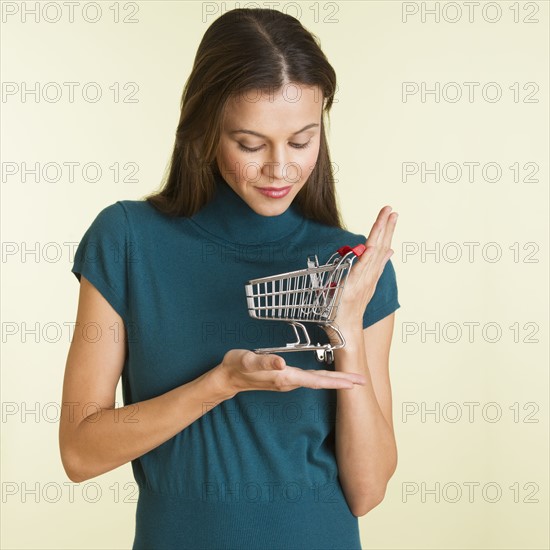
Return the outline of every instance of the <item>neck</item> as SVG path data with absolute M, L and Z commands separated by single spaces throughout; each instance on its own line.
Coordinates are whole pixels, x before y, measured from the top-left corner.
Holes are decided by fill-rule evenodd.
M 305 220 L 298 208 L 293 202 L 282 214 L 275 216 L 264 216 L 255 212 L 229 185 L 220 174 L 214 174 L 215 194 L 212 200 L 208 203 L 190 219 L 208 232 L 226 241 L 241 244 L 262 244 L 281 240 L 291 235 Z

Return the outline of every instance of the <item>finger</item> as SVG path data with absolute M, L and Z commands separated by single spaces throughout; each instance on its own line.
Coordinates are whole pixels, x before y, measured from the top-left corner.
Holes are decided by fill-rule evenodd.
M 384 250 L 391 248 L 391 243 L 396 225 L 398 217 L 398 213 L 392 211 L 387 221 L 382 243 L 380 244 Z
M 358 264 L 361 266 L 360 270 L 365 271 L 373 265 L 373 269 L 376 273 L 386 251 L 386 245 L 389 249 L 391 242 L 391 238 L 393 234 L 393 226 L 388 237 L 386 230 L 387 221 L 391 213 L 391 206 L 384 206 L 381 210 L 373 226 L 365 244 L 366 248 L 359 260 Z
M 363 271 L 367 270 L 372 263 L 375 258 L 376 254 L 376 247 L 372 246 L 369 244 L 366 248 L 362 254 L 357 260 L 354 265 L 359 266 L 356 271 Z
M 302 378 L 299 378 L 301 384 L 310 387 L 316 387 L 316 385 L 321 388 L 330 388 L 353 387 L 357 384 L 364 385 L 366 381 L 363 376 L 353 373 L 336 373 L 328 371 L 319 371 L 314 369 L 301 372 L 306 373 L 308 377 L 305 382 L 302 382 Z
M 345 378 L 355 383 L 361 384 L 365 384 L 366 380 L 365 376 L 357 373 L 347 373 L 338 371 L 334 371 L 311 369 L 307 369 L 306 372 L 313 372 L 325 376 L 333 378 Z
M 394 250 L 393 249 L 389 249 L 385 257 L 381 267 L 380 274 L 381 275 L 383 271 L 388 260 L 393 256 L 394 252 Z
M 259 368 L 262 370 L 282 370 L 286 367 L 286 363 L 283 357 L 273 354 L 258 354 L 260 357 L 258 363 Z
M 387 219 L 389 216 L 392 210 L 391 206 L 387 205 L 381 209 L 373 226 L 367 238 L 367 242 L 371 245 L 376 246 L 378 243 L 381 235 L 384 231 Z
M 386 209 L 387 217 L 383 218 L 383 224 L 379 232 L 375 237 L 377 236 L 377 241 L 375 246 L 373 242 L 370 246 L 374 246 L 374 250 L 370 264 L 373 266 L 371 271 L 376 272 L 383 270 L 385 264 L 389 258 L 388 251 L 391 250 L 391 243 L 398 217 L 398 212 L 391 212 L 391 207 L 387 206 L 380 211 L 382 212 Z M 393 250 L 389 255 L 393 254 Z
M 350 389 L 356 386 L 351 380 L 339 377 L 337 378 L 320 375 L 312 372 L 303 371 L 300 373 L 296 373 L 292 378 L 292 383 L 297 384 L 304 387 L 308 387 L 314 389 Z
M 388 240 L 388 236 L 391 244 L 391 238 L 395 225 L 394 221 L 396 221 L 397 214 L 392 211 L 391 207 L 387 206 L 382 209 L 384 213 L 381 224 L 381 229 L 377 237 L 376 246 L 381 249 L 385 251 L 384 247 L 389 247 Z
M 276 355 L 270 354 L 269 357 L 271 361 L 271 367 L 274 369 L 278 370 L 282 370 L 286 368 L 286 362 L 283 357 Z
M 353 277 L 352 279 L 353 283 L 362 287 L 366 284 L 364 279 L 379 271 L 381 259 L 380 254 L 380 248 L 369 245 L 363 253 L 358 262 L 357 262 L 359 266 L 355 273 L 351 270 L 349 277 Z

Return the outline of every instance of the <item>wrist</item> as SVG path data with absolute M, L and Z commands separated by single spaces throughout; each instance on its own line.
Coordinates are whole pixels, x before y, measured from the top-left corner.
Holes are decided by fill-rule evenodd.
M 345 345 L 341 348 L 334 350 L 334 353 L 340 356 L 348 355 L 353 354 L 360 353 L 364 351 L 364 338 L 363 329 L 355 327 L 354 328 L 341 330 L 342 334 L 344 335 L 345 341 Z
M 352 344 L 363 341 L 363 334 L 362 321 L 357 323 L 344 325 L 336 325 L 338 329 L 344 338 L 347 348 L 348 344 Z M 330 327 L 326 327 L 325 329 L 331 345 L 337 345 L 341 343 L 341 340 L 336 332 L 330 329 Z
M 214 393 L 216 399 L 222 401 L 233 398 L 238 392 L 233 386 L 230 379 L 227 371 L 223 363 L 221 363 L 206 373 L 207 378 L 209 379 L 211 391 Z
M 363 344 L 354 340 L 346 340 L 346 343 L 344 347 L 336 349 L 333 352 L 335 357 L 351 357 L 356 355 L 361 352 Z

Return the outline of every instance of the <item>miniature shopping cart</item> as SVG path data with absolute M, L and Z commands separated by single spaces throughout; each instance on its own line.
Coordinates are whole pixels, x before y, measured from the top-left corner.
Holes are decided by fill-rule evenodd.
M 249 280 L 245 286 L 249 315 L 257 319 L 286 321 L 292 326 L 297 340 L 283 347 L 261 348 L 252 351 L 260 353 L 304 351 L 315 350 L 317 360 L 329 364 L 333 362 L 333 350 L 345 347 L 345 340 L 337 325 L 333 323 L 346 281 L 354 259 L 362 255 L 366 247 L 361 244 L 354 247 L 342 246 L 329 259 L 326 265 L 319 266 L 317 255 L 307 258 L 308 268 L 277 275 Z M 335 345 L 327 344 L 312 345 L 307 330 L 301 322 L 312 322 L 321 327 L 331 327 L 341 341 Z M 297 327 L 303 331 L 306 342 L 302 342 Z

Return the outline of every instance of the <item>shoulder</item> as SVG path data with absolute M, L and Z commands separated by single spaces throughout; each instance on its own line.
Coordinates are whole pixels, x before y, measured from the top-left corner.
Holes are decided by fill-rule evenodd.
M 101 208 L 92 218 L 84 234 L 84 238 L 89 241 L 93 241 L 113 239 L 120 240 L 127 240 L 134 227 L 138 226 L 147 221 L 148 217 L 148 212 L 153 209 L 146 201 L 140 200 L 119 200 Z
M 133 200 L 127 199 L 125 200 L 119 200 L 102 208 L 98 213 L 93 221 L 93 225 L 99 227 L 130 231 L 142 227 L 151 228 L 151 224 L 154 225 L 168 221 L 169 217 L 156 210 L 147 200 Z
M 123 212 L 126 217 L 138 215 L 150 212 L 152 213 L 156 211 L 148 201 L 144 200 L 133 200 L 128 199 L 124 200 L 119 200 L 103 209 L 105 210 L 109 210 L 115 215 L 121 216 Z
M 178 218 L 166 215 L 158 210 L 148 201 L 144 199 L 138 199 L 128 200 L 120 200 L 105 209 L 112 209 L 115 216 L 114 211 L 120 212 L 117 214 L 121 216 L 120 211 L 124 212 L 129 222 L 134 222 L 134 223 L 147 221 L 164 222 L 170 222 Z

